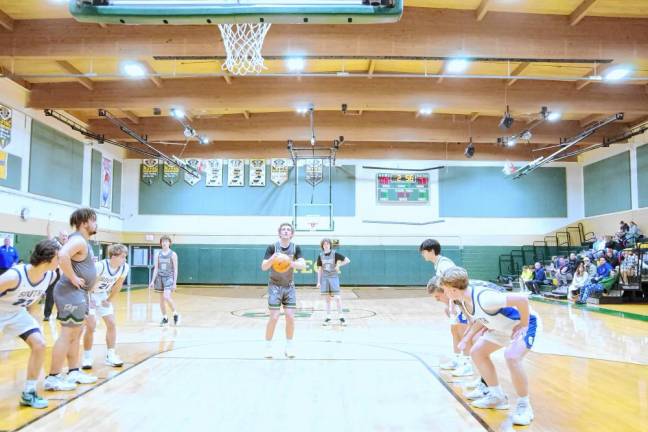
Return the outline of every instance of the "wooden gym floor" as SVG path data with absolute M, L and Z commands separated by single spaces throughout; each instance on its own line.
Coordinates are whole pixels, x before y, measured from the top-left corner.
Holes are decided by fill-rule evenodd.
M 118 352 L 127 363 L 123 369 L 112 369 L 101 364 L 105 352 L 103 323 L 96 334 L 94 373 L 100 377 L 99 383 L 70 392 L 45 393 L 51 402 L 48 411 L 18 407 L 18 396 L 24 382 L 28 350 L 20 340 L 0 338 L 0 431 L 19 430 L 38 431 L 64 427 L 67 432 L 80 431 L 250 430 L 283 431 L 488 431 L 511 430 L 506 411 L 472 410 L 461 396 L 460 380 L 439 371 L 438 365 L 452 349 L 443 307 L 417 289 L 362 288 L 344 291 L 348 327 L 321 327 L 323 302 L 315 289 L 298 290 L 299 307 L 295 346 L 297 358 L 289 361 L 279 356 L 284 342 L 282 319 L 275 337 L 276 359 L 263 360 L 266 303 L 264 287 L 181 287 L 175 295 L 183 320 L 179 327 L 160 328 L 157 296 L 145 289 L 123 292 L 116 305 L 118 323 Z M 541 317 L 542 329 L 527 364 L 536 419 L 530 427 L 515 429 L 534 431 L 648 431 L 648 321 L 635 318 L 648 315 L 648 307 L 633 308 L 632 318 L 559 304 L 536 302 L 532 304 Z M 495 356 L 504 388 L 514 400 L 512 387 L 500 352 Z M 54 322 L 45 323 L 45 337 L 50 348 L 58 328 Z

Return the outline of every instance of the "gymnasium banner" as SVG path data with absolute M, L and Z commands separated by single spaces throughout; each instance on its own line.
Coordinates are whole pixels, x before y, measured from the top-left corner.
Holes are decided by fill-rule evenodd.
M 12 118 L 12 111 L 10 108 L 0 105 L 0 149 L 4 149 L 9 145 L 11 140 Z
M 154 180 L 158 178 L 159 172 L 159 161 L 156 159 L 145 159 L 140 166 L 140 177 L 142 182 L 148 185 L 152 185 Z
M 189 168 L 193 169 L 196 175 L 191 174 L 186 172 L 184 174 L 184 178 L 185 182 L 192 186 L 196 185 L 202 179 L 201 173 L 202 165 L 201 160 L 192 158 L 190 159 L 186 159 L 186 163 Z
M 163 181 L 170 186 L 172 186 L 178 182 L 180 169 L 177 165 L 171 164 L 164 162 L 163 167 Z
M 218 187 L 223 185 L 223 159 L 208 159 L 204 161 L 205 181 L 207 187 Z
M 266 163 L 265 159 L 250 159 L 249 180 L 249 186 L 264 187 L 266 184 Z
M 100 207 L 109 209 L 111 208 L 112 194 L 112 177 L 113 161 L 108 158 L 102 157 L 101 191 L 100 202 Z
M 228 164 L 228 186 L 245 186 L 245 181 L 244 173 L 245 161 L 242 159 L 229 159 Z
M 290 168 L 292 167 L 292 159 L 271 159 L 271 180 L 275 185 L 280 186 L 288 180 Z
M 323 159 L 307 159 L 305 165 L 305 178 L 306 182 L 312 186 L 314 186 L 322 182 L 323 178 Z
M 8 167 L 8 153 L 3 151 L 0 151 L 0 178 L 1 180 L 5 180 L 7 179 Z

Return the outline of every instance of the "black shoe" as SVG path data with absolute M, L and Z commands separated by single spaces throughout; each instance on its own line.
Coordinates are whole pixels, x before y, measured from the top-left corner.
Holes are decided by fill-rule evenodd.
M 582 304 L 580 305 L 585 304 L 587 303 L 585 301 L 577 300 L 574 302 L 577 304 Z
M 340 321 L 340 325 L 345 326 L 346 326 L 346 322 L 345 318 L 342 317 L 338 320 Z
M 174 313 L 173 317 L 174 325 L 176 325 L 177 326 L 179 322 L 180 317 L 178 313 Z
M 168 321 L 169 322 L 167 318 L 163 318 L 161 321 L 160 326 L 163 326 L 168 325 Z
M 331 324 L 331 320 L 330 318 L 326 318 L 323 323 L 323 326 L 327 326 Z
M 49 321 L 50 319 L 50 317 L 44 317 L 43 320 L 45 322 Z

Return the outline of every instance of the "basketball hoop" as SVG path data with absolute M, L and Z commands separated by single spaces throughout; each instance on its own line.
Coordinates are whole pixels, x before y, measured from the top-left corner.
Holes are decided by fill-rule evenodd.
M 264 61 L 261 51 L 265 37 L 272 23 L 261 23 L 218 24 L 226 52 L 226 59 L 221 68 L 227 71 L 234 75 L 246 75 L 250 73 L 258 74 L 265 68 Z
M 320 217 L 317 215 L 309 215 L 305 216 L 305 220 L 306 219 L 305 223 L 308 228 L 308 230 L 312 232 L 317 230 L 317 228 L 319 225 L 320 221 Z

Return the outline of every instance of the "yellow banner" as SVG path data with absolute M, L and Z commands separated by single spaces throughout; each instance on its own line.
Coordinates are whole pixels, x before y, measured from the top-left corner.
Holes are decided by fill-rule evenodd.
M 0 151 L 0 179 L 2 180 L 6 180 L 7 176 L 8 166 L 7 168 L 8 160 L 8 153 L 3 151 Z

